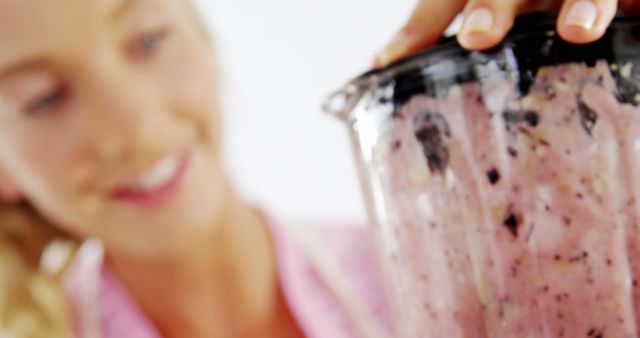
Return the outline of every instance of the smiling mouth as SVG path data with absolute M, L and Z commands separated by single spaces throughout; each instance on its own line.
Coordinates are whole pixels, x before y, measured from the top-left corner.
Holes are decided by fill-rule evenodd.
M 111 192 L 110 197 L 115 200 L 128 203 L 144 205 L 153 205 L 165 200 L 172 196 L 178 191 L 181 186 L 187 171 L 190 157 L 188 151 L 177 151 L 170 154 L 158 161 L 155 165 L 131 182 L 115 189 Z

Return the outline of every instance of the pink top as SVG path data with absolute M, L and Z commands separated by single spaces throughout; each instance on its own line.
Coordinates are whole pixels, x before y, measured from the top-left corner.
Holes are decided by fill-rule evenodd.
M 278 275 L 287 303 L 307 338 L 379 338 L 392 337 L 390 317 L 384 299 L 379 269 L 376 263 L 372 244 L 365 229 L 353 226 L 331 227 L 309 227 L 305 229 L 305 238 L 319 244 L 315 250 L 298 236 L 280 226 L 272 226 L 277 256 Z M 65 287 L 72 304 L 76 321 L 76 330 L 78 338 L 157 338 L 162 337 L 116 278 L 103 263 L 101 247 L 96 241 L 88 241 L 79 251 L 65 281 Z

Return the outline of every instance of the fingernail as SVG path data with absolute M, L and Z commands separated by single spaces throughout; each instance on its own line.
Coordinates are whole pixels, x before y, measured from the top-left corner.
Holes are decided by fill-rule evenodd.
M 564 23 L 568 25 L 578 26 L 588 30 L 592 29 L 595 23 L 598 14 L 598 10 L 596 6 L 592 1 L 586 0 L 578 0 L 572 4 L 567 13 Z
M 494 19 L 492 12 L 487 8 L 481 7 L 473 10 L 467 14 L 462 27 L 461 32 L 462 34 L 466 34 L 475 32 L 488 31 L 493 27 Z
M 411 44 L 411 39 L 409 35 L 406 31 L 402 31 L 397 34 L 387 46 L 379 53 L 374 62 L 374 67 L 378 68 L 383 67 L 398 59 L 401 55 L 402 56 L 408 52 Z

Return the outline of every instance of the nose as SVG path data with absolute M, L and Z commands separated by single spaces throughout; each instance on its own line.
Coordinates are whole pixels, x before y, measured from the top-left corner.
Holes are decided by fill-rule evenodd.
M 86 119 L 82 123 L 92 146 L 92 152 L 98 157 L 105 161 L 112 162 L 139 160 L 141 156 L 153 158 L 157 158 L 164 149 L 163 145 L 162 130 L 163 121 L 161 99 L 156 93 L 153 85 L 137 74 L 129 70 L 116 62 L 101 62 L 90 72 L 91 76 L 86 81 L 87 85 L 84 89 L 87 100 L 85 106 L 88 111 L 82 114 Z

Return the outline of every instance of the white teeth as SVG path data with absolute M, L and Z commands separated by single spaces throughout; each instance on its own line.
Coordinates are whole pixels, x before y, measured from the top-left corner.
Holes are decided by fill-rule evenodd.
M 181 159 L 178 153 L 168 156 L 162 160 L 130 187 L 132 191 L 151 191 L 169 182 L 175 175 L 180 165 Z

